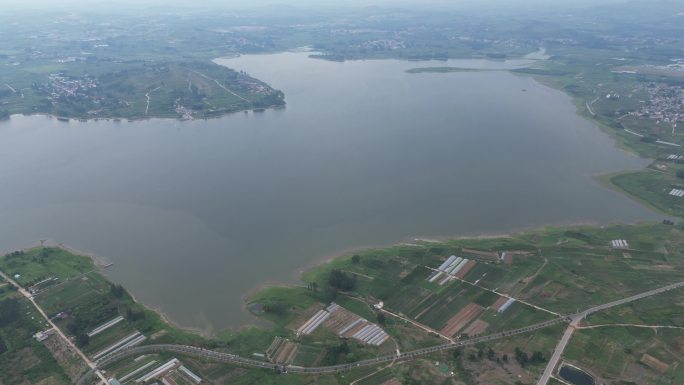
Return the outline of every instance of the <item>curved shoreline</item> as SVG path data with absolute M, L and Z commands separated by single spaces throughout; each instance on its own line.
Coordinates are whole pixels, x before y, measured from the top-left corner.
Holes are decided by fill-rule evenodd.
M 481 239 L 507 237 L 525 232 L 540 230 L 545 228 L 554 227 L 600 226 L 614 224 L 623 224 L 638 223 L 645 220 L 636 220 L 632 222 L 611 222 L 601 223 L 591 220 L 573 221 L 515 227 L 507 232 L 497 232 L 463 233 L 456 235 L 422 236 L 408 236 L 389 243 L 381 244 L 353 245 L 317 255 L 312 256 L 304 265 L 296 266 L 286 274 L 286 280 L 267 280 L 259 283 L 241 295 L 240 311 L 250 315 L 253 321 L 258 320 L 246 307 L 246 299 L 267 287 L 278 287 L 297 286 L 302 282 L 302 275 L 308 271 L 355 252 L 371 249 L 386 248 L 418 242 L 447 242 L 452 240 L 469 239 Z M 207 329 L 199 327 L 182 326 L 176 322 L 158 306 L 151 306 L 136 300 L 140 304 L 154 311 L 171 324 L 181 329 L 205 335 L 215 335 L 224 331 L 237 331 L 245 327 L 255 326 L 253 322 L 241 323 L 237 325 L 223 326 Z M 87 256 L 100 265 L 108 263 L 108 259 L 91 253 L 83 252 L 75 248 L 59 243 L 60 247 L 78 254 Z M 590 121 L 596 127 L 605 132 L 600 124 L 590 118 L 578 107 L 575 112 Z M 616 136 L 606 132 L 613 140 L 614 144 L 618 149 L 620 143 Z M 574 100 L 572 96 L 544 82 L 539 82 L 545 86 L 562 92 Z M 139 120 L 172 120 L 172 118 L 163 118 L 147 117 Z M 22 114 L 23 116 L 42 115 L 49 117 L 55 117 L 48 114 Z M 631 197 L 631 195 L 619 189 L 616 192 Z M 93 120 L 113 120 L 106 118 L 96 118 Z M 538 76 L 532 76 L 538 82 Z M 652 206 L 647 206 L 650 210 L 654 210 Z M 655 209 L 654 212 L 661 213 Z
M 507 238 L 526 233 L 540 231 L 550 228 L 574 228 L 590 226 L 599 227 L 622 224 L 631 225 L 649 221 L 643 220 L 627 222 L 611 222 L 601 224 L 595 221 L 577 221 L 566 223 L 548 224 L 515 228 L 508 232 L 484 232 L 469 234 L 462 234 L 450 236 L 421 237 L 408 237 L 399 241 L 382 245 L 353 246 L 314 258 L 307 264 L 292 271 L 291 281 L 275 280 L 269 280 L 261 282 L 245 292 L 240 297 L 240 310 L 252 318 L 251 322 L 215 328 L 205 328 L 183 325 L 176 321 L 159 306 L 155 306 L 138 300 L 133 292 L 128 291 L 134 301 L 149 310 L 159 315 L 162 320 L 177 329 L 199 335 L 208 338 L 215 337 L 224 332 L 238 332 L 245 328 L 256 327 L 268 327 L 270 323 L 250 312 L 247 308 L 249 298 L 268 288 L 275 288 L 302 287 L 303 275 L 307 272 L 354 253 L 372 249 L 383 249 L 401 246 L 422 246 L 414 242 L 429 243 L 444 243 L 458 240 Z M 91 259 L 96 268 L 102 273 L 113 264 L 109 259 L 92 252 L 86 252 L 72 246 L 50 240 L 44 240 L 33 245 L 3 251 L 3 255 L 13 251 L 21 250 L 25 251 L 41 247 L 54 247 Z

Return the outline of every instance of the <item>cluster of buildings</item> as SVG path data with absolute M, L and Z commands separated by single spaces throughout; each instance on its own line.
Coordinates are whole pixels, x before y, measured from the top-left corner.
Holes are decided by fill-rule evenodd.
M 631 114 L 638 117 L 643 117 L 653 119 L 659 123 L 661 122 L 675 124 L 680 121 L 684 121 L 684 88 L 681 86 L 676 86 L 663 83 L 648 83 L 645 88 L 649 96 L 649 102 L 644 101 L 642 106 L 636 111 L 632 112 Z
M 240 89 L 246 90 L 252 93 L 262 95 L 268 95 L 276 91 L 270 87 L 266 84 L 249 76 L 245 72 L 241 71 L 240 75 L 237 79 L 237 83 Z
M 394 39 L 376 39 L 374 40 L 369 40 L 364 42 L 359 45 L 359 48 L 382 51 L 402 49 L 406 47 L 405 41 Z
M 48 76 L 48 83 L 43 87 L 45 87 L 44 91 L 48 94 L 48 99 L 52 101 L 53 103 L 62 98 L 67 98 L 88 97 L 88 91 L 97 87 L 97 81 L 87 75 L 78 78 L 67 76 L 62 73 L 55 73 Z

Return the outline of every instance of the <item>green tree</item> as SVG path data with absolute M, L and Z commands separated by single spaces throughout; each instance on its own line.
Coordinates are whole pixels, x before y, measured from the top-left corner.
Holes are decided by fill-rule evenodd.
M 361 257 L 357 254 L 356 254 L 352 256 L 352 263 L 357 264 L 360 262 Z
M 329 278 L 329 283 L 331 287 L 336 288 L 343 291 L 353 291 L 356 285 L 356 277 L 349 275 L 338 269 L 335 269 L 331 271 Z
M 487 358 L 490 360 L 494 360 L 495 356 L 495 353 L 491 347 L 489 347 L 487 353 Z
M 77 346 L 82 347 L 88 344 L 89 342 L 89 336 L 84 332 L 80 332 L 75 335 L 75 342 Z
M 379 324 L 384 326 L 386 323 L 386 316 L 382 313 L 378 313 L 377 316 L 377 320 Z
M 288 307 L 285 303 L 278 301 L 275 302 L 272 302 L 265 304 L 263 308 L 266 313 L 269 313 L 282 316 L 288 313 Z
M 124 290 L 123 286 L 114 284 L 110 284 L 110 294 L 115 298 L 123 298 L 126 293 L 125 288 Z

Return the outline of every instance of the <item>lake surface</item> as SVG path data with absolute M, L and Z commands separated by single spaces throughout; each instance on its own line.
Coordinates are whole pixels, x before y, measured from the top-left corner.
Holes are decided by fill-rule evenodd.
M 595 382 L 592 376 L 580 369 L 567 365 L 563 365 L 559 371 L 559 376 L 564 380 L 574 385 L 595 385 Z
M 286 92 L 287 109 L 245 114 L 241 113 L 210 121 L 62 122 L 43 116 L 16 116 L 0 125 L 0 250 L 34 245 L 44 238 L 102 256 L 116 264 L 106 274 L 128 287 L 138 299 L 165 312 L 178 324 L 214 331 L 254 321 L 241 307 L 241 295 L 267 281 L 296 282 L 300 268 L 352 247 L 385 245 L 416 237 L 438 237 L 504 232 L 548 224 L 626 221 L 661 218 L 627 198 L 601 187 L 591 176 L 619 170 L 642 168 L 647 162 L 615 148 L 611 139 L 578 115 L 567 95 L 508 72 L 487 72 L 407 74 L 404 70 L 418 66 L 449 66 L 485 68 L 513 68 L 526 62 L 464 61 L 439 62 L 361 61 L 340 63 L 309 59 L 306 53 L 287 53 L 218 60 L 224 64 L 247 72 Z

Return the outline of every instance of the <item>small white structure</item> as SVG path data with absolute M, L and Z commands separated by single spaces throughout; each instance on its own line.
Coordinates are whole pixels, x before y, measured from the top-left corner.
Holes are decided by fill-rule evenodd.
M 428 282 L 433 282 L 437 281 L 440 277 L 444 276 L 438 283 L 439 285 L 443 285 L 452 280 L 454 277 L 469 261 L 467 258 L 457 257 L 454 255 L 452 255 L 434 271 L 427 277 Z
M 124 320 L 123 316 L 118 316 L 113 319 L 95 328 L 91 331 L 87 333 L 88 337 L 92 337 L 104 331 L 120 322 Z
M 202 380 L 201 378 L 184 366 L 182 364 L 179 369 L 185 374 L 192 379 L 192 381 L 196 383 L 200 383 Z
M 629 247 L 629 245 L 626 240 L 612 240 L 611 242 L 611 246 L 616 249 L 628 249 Z
M 326 310 L 319 310 L 318 312 L 300 327 L 297 331 L 297 335 L 307 335 L 311 333 L 330 316 L 330 312 Z
M 35 334 L 34 333 L 34 338 L 39 342 L 41 342 L 45 340 L 49 337 L 49 334 L 44 331 L 40 331 Z
M 158 362 L 155 360 L 153 360 L 139 368 L 127 374 L 120 378 L 120 382 L 125 382 L 129 379 L 147 369 L 152 366 L 156 364 Z
M 174 358 L 145 375 L 135 380 L 135 382 L 139 383 L 143 383 L 148 381 L 165 373 L 173 369 L 180 363 L 178 359 Z
M 107 355 L 112 354 L 120 350 L 130 347 L 134 346 L 143 342 L 147 338 L 139 332 L 136 331 L 124 337 L 117 342 L 103 349 L 96 353 L 91 357 L 96 360 L 97 360 Z
M 502 313 L 506 311 L 516 300 L 514 298 L 510 298 L 498 309 L 497 313 Z
M 668 194 L 676 197 L 680 197 L 684 196 L 684 190 L 678 189 L 672 189 Z

